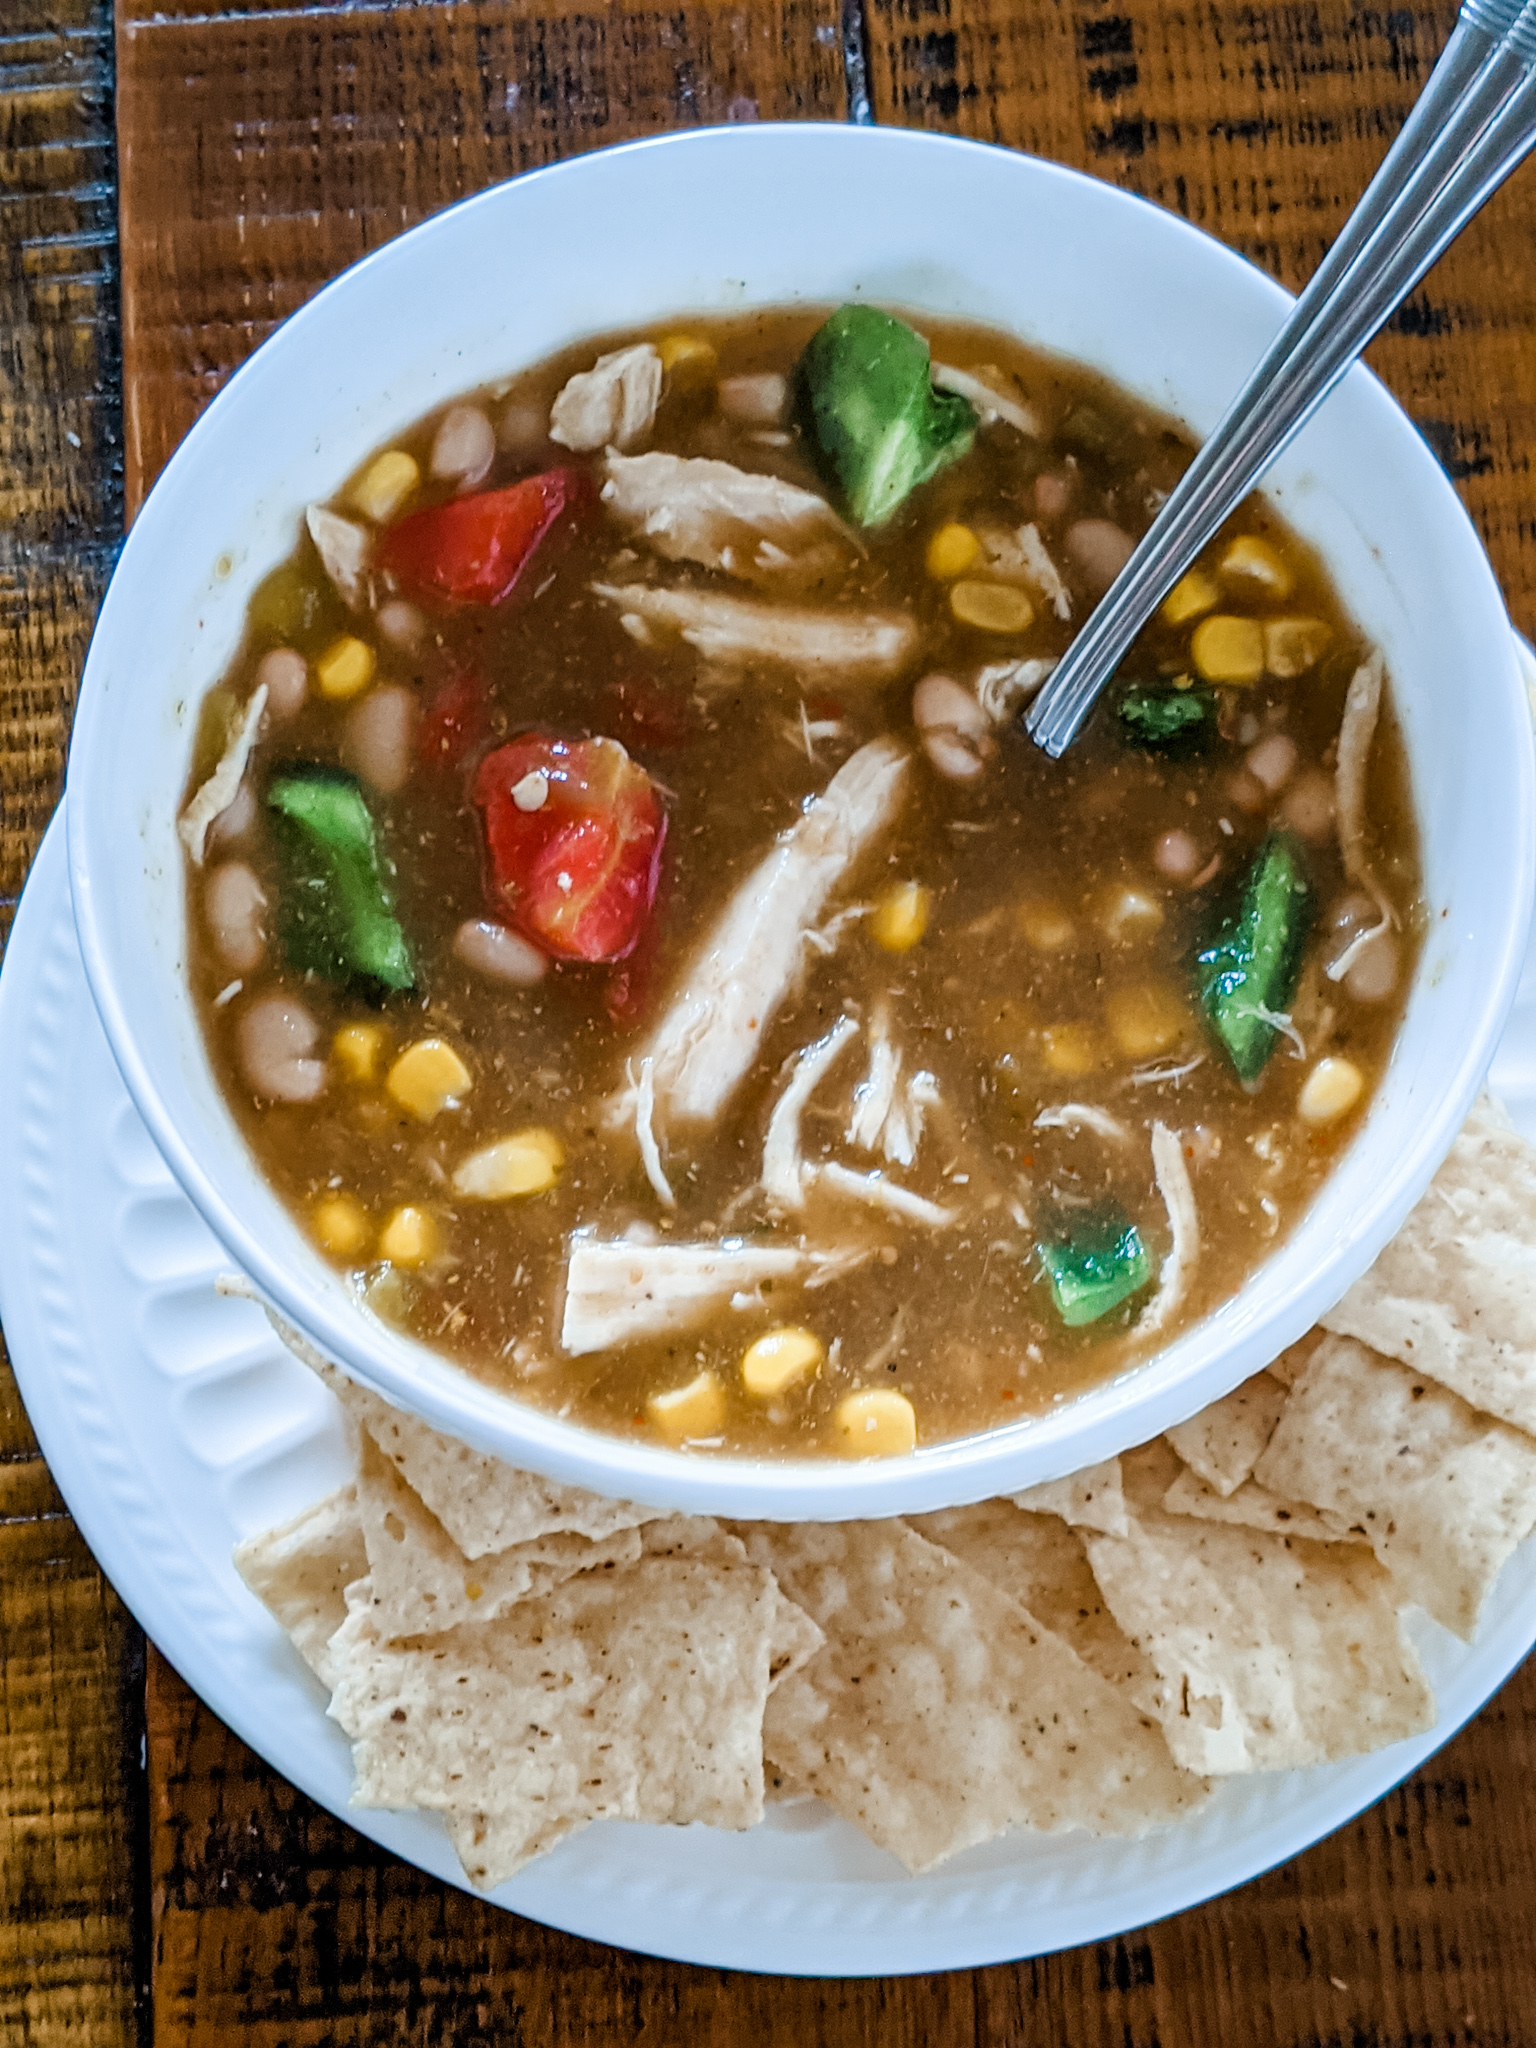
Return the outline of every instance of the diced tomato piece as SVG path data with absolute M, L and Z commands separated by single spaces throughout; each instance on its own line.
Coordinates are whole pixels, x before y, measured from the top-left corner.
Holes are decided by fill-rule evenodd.
M 499 605 L 509 596 L 542 542 L 566 515 L 579 516 L 596 505 L 595 491 L 587 471 L 563 466 L 497 491 L 467 495 L 411 514 L 388 528 L 380 538 L 376 560 L 416 597 L 490 606 Z
M 693 737 L 694 723 L 685 694 L 679 690 L 666 688 L 643 676 L 630 676 L 614 683 L 603 693 L 600 721 L 604 730 L 616 736 L 629 747 L 669 748 L 684 745 Z
M 460 671 L 442 684 L 422 717 L 416 736 L 418 758 L 424 767 L 459 768 L 472 750 L 490 733 L 490 709 L 484 677 L 473 668 Z
M 529 733 L 486 756 L 477 773 L 473 793 L 483 816 L 488 859 L 488 895 L 493 911 L 553 956 L 592 962 L 622 959 L 635 947 L 655 899 L 667 820 L 651 780 L 617 741 L 605 737 L 576 741 Z
M 603 993 L 603 1005 L 611 1021 L 625 1031 L 633 1030 L 646 1018 L 657 995 L 662 966 L 662 933 L 667 921 L 665 914 L 671 879 L 670 870 L 661 874 L 652 914 L 647 918 L 630 953 L 610 969 Z

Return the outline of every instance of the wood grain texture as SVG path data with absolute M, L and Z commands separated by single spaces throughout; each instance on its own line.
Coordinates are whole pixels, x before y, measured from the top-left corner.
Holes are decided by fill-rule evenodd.
M 110 5 L 99 0 L 8 0 L 0 11 L 0 942 L 60 787 L 75 681 L 120 530 Z M 39 1454 L 0 1351 L 0 2042 L 114 2048 L 133 2037 L 133 1851 L 142 1643 L 74 1529 Z

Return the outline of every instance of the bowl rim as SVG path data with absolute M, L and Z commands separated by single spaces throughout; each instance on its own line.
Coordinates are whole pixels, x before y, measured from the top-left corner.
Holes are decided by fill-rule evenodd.
M 1293 297 L 1248 259 L 1174 213 L 1085 173 L 998 145 L 928 131 L 822 122 L 777 122 L 705 127 L 643 138 L 538 167 L 454 202 L 367 254 L 322 287 L 238 367 L 171 456 L 133 523 L 101 608 L 83 672 L 70 748 L 65 809 L 71 895 L 86 974 L 105 1034 L 131 1097 L 173 1175 L 220 1242 L 287 1322 L 369 1388 L 461 1441 L 512 1463 L 604 1494 L 708 1512 L 802 1520 L 836 1520 L 918 1512 L 974 1501 L 1015 1487 L 1023 1444 L 1046 1453 L 1029 1479 L 1060 1475 L 1114 1453 L 1102 1444 L 1088 1458 L 1072 1438 L 1111 1435 L 1145 1441 L 1224 1393 L 1264 1361 L 1224 1370 L 1226 1360 L 1254 1349 L 1241 1334 L 1167 1386 L 1135 1390 L 1155 1354 L 1087 1392 L 1102 1397 L 1124 1389 L 1086 1433 L 1069 1427 L 1075 1402 L 998 1427 L 926 1445 L 906 1459 L 843 1460 L 831 1455 L 775 1460 L 656 1447 L 569 1421 L 489 1386 L 426 1347 L 397 1361 L 369 1346 L 370 1324 L 359 1310 L 336 1313 L 263 1246 L 180 1131 L 128 1022 L 93 889 L 84 799 L 101 691 L 91 688 L 121 578 L 140 573 L 135 541 L 151 533 L 145 514 L 157 498 L 170 497 L 195 448 L 264 366 L 270 342 L 292 348 L 358 276 L 403 262 L 449 219 L 498 208 L 511 189 L 613 174 L 638 157 L 738 148 L 805 144 L 933 156 L 977 153 L 1093 195 L 1092 203 L 1150 209 L 1162 230 L 1188 240 L 1202 260 L 1239 266 L 1284 315 Z M 1506 674 L 1524 723 L 1507 763 L 1518 788 L 1512 826 L 1516 914 L 1505 930 L 1490 975 L 1491 998 L 1448 1072 L 1439 1099 L 1403 1145 L 1396 1198 L 1377 1213 L 1395 1231 L 1449 1149 L 1480 1087 L 1517 989 L 1536 878 L 1536 758 L 1511 636 Z M 1426 488 L 1463 529 L 1480 563 L 1483 597 L 1503 615 L 1503 599 L 1467 514 L 1426 448 Z M 1266 1317 L 1272 1355 L 1302 1334 L 1321 1310 L 1293 1288 L 1288 1311 Z M 1373 373 L 1357 362 L 1343 382 L 1401 432 L 1412 425 Z M 1346 1255 L 1335 1300 L 1368 1261 Z

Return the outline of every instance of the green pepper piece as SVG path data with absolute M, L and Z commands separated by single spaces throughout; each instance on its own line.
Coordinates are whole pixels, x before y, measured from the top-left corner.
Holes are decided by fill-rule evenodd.
M 267 803 L 273 814 L 281 866 L 280 927 L 284 951 L 291 966 L 339 984 L 362 981 L 400 992 L 414 987 L 414 964 L 380 862 L 375 823 L 358 781 L 341 769 L 302 765 L 279 771 L 268 789 Z
M 1136 1228 L 1118 1204 L 1109 1201 L 1073 1220 L 1071 1235 L 1038 1243 L 1038 1255 L 1055 1305 L 1065 1325 L 1074 1328 L 1098 1321 L 1147 1285 L 1153 1275 L 1153 1262 Z
M 813 459 L 831 484 L 840 489 L 855 520 L 864 528 L 882 525 L 917 487 L 970 450 L 977 430 L 977 412 L 963 397 L 933 388 L 929 345 L 912 328 L 871 306 L 845 305 L 832 315 L 805 347 L 795 371 L 795 409 Z
M 1265 839 L 1249 869 L 1237 904 L 1196 955 L 1195 974 L 1198 996 L 1218 1039 L 1244 1085 L 1256 1083 L 1274 1048 L 1279 1030 L 1273 1020 L 1287 1012 L 1295 992 L 1302 953 L 1314 919 L 1314 897 L 1299 841 L 1288 831 L 1274 831 Z
M 1119 704 L 1119 717 L 1130 739 L 1146 748 L 1195 750 L 1205 744 L 1216 727 L 1216 694 L 1210 686 L 1197 684 L 1185 687 L 1144 683 L 1132 685 Z

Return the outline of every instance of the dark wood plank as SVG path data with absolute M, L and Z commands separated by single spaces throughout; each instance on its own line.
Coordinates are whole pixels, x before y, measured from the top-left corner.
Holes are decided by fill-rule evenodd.
M 8 0 L 0 15 L 0 943 L 8 931 L 15 900 L 59 792 L 75 681 L 121 527 L 109 0 Z M 138 1636 L 76 1532 L 44 1466 L 0 1350 L 0 2041 L 55 2048 L 66 2042 L 115 2048 L 133 2034 L 133 1858 L 142 1649 Z

